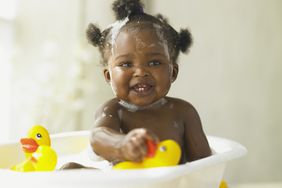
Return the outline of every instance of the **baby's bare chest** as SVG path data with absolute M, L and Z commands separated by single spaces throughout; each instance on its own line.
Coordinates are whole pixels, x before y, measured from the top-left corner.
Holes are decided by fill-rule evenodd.
M 176 141 L 180 143 L 182 143 L 184 132 L 184 121 L 180 118 L 179 114 L 176 113 L 172 111 L 163 109 L 164 110 L 156 111 L 145 111 L 137 112 L 123 111 L 120 115 L 121 124 L 121 128 L 124 133 L 127 133 L 132 130 L 136 128 L 144 128 L 148 129 L 152 131 L 158 136 L 160 140 L 170 139 L 174 139 Z

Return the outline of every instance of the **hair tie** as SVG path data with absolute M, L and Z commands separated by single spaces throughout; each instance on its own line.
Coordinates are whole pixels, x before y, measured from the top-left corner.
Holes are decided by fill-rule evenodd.
M 139 11 L 137 12 L 144 14 L 144 8 L 143 7 L 139 7 Z

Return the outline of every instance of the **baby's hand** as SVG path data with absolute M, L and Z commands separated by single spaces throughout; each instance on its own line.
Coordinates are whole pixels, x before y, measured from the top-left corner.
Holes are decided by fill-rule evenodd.
M 126 160 L 137 162 L 141 162 L 147 154 L 148 150 L 147 145 L 147 141 L 150 140 L 154 142 L 154 143 L 158 143 L 159 141 L 156 135 L 150 131 L 146 129 L 142 128 L 138 128 L 140 129 L 135 129 L 129 132 L 121 142 L 119 146 L 120 153 L 122 157 Z

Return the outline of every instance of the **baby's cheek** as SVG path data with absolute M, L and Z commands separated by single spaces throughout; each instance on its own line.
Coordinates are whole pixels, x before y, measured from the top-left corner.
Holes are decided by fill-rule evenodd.
M 129 93 L 129 89 L 128 84 L 127 84 L 124 82 L 112 82 L 111 85 L 112 90 L 115 96 L 121 99 L 126 100 L 126 97 L 127 99 Z
M 120 72 L 117 68 L 113 68 L 115 69 L 110 70 L 110 75 L 111 79 L 110 83 L 112 90 L 115 96 L 116 95 L 117 95 L 119 91 L 118 90 L 120 87 L 121 89 L 122 81 L 123 81 L 122 76 L 122 72 Z
M 114 82 L 111 81 L 110 84 L 113 92 L 116 97 L 117 95 L 117 87 Z

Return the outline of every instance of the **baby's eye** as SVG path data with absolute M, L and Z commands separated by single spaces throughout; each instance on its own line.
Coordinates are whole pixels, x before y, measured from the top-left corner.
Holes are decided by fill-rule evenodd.
M 150 66 L 156 66 L 161 64 L 159 61 L 155 60 L 151 61 L 147 64 Z
M 132 65 L 132 63 L 130 62 L 123 62 L 119 64 L 119 66 L 124 67 L 131 67 Z

